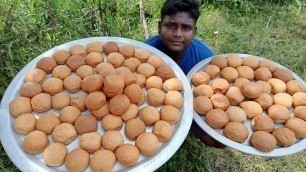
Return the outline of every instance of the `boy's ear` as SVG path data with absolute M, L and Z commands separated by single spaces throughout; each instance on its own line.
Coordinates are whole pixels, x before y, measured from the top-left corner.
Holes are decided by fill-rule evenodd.
M 161 21 L 158 21 L 158 34 L 160 34 L 161 30 Z

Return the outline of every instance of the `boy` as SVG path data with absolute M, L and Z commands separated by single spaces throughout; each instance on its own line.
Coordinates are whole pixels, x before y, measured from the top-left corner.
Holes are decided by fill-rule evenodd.
M 200 15 L 199 6 L 199 1 L 195 0 L 166 0 L 161 10 L 161 21 L 158 22 L 158 35 L 152 37 L 144 41 L 146 43 L 158 49 L 166 54 L 174 60 L 180 67 L 186 75 L 197 63 L 206 58 L 213 56 L 214 54 L 211 48 L 206 44 L 198 39 L 194 39 L 195 33 L 197 29 L 196 23 Z M 194 121 L 191 128 L 195 133 L 206 145 L 220 148 L 224 146 L 205 133 Z

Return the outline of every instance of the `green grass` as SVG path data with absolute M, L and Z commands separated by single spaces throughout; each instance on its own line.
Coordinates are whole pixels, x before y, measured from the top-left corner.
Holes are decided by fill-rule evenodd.
M 42 53 L 53 47 L 69 41 L 94 36 L 117 36 L 140 40 L 145 40 L 145 35 L 139 18 L 138 1 L 121 0 L 117 1 L 105 0 L 101 3 L 102 12 L 97 1 L 59 1 L 55 0 L 39 1 L 4 0 L 0 2 L 0 93 L 1 99 L 8 85 L 17 73 L 30 61 Z M 300 76 L 304 80 L 306 80 L 306 14 L 305 1 L 289 0 L 285 2 L 273 1 L 248 1 L 243 5 L 242 0 L 230 1 L 213 0 L 201 6 L 202 14 L 199 20 L 197 38 L 204 40 L 212 47 L 216 54 L 231 53 L 242 53 L 251 54 L 267 58 L 277 62 L 290 69 Z M 194 137 L 193 133 L 189 133 L 183 144 L 173 157 L 161 167 L 158 171 L 306 171 L 306 151 L 285 157 L 267 158 L 245 154 L 230 148 L 218 149 L 208 147 Z M 148 25 L 151 36 L 156 34 L 161 0 L 149 0 L 144 2 Z M 0 144 L 0 171 L 19 171 L 10 160 Z M 304 4 L 299 6 L 299 2 Z

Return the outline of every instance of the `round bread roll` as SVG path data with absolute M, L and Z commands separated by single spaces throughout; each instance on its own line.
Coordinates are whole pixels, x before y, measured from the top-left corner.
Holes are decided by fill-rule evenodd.
M 133 84 L 136 84 L 136 77 L 134 73 L 130 73 L 126 75 L 125 75 L 124 79 L 125 85 L 126 86 Z
M 275 128 L 273 120 L 269 117 L 264 115 L 258 115 L 253 118 L 253 122 L 251 128 L 252 126 L 253 131 L 264 131 L 269 133 L 273 131 Z
M 271 78 L 273 79 L 269 79 L 267 82 L 271 85 L 271 91 L 273 94 L 282 93 L 280 92 L 285 92 L 286 90 L 286 85 L 282 80 L 275 78 Z
M 109 110 L 109 103 L 106 101 L 102 107 L 97 110 L 91 111 L 93 116 L 96 117 L 97 120 L 101 120 L 107 115 L 110 113 Z
M 297 118 L 304 119 L 302 120 L 306 121 L 306 106 L 299 106 L 295 108 L 294 111 L 294 116 Z
M 69 152 L 65 159 L 65 165 L 68 171 L 83 171 L 87 168 L 89 163 L 90 157 L 89 153 L 84 150 L 80 148 L 76 148 Z
M 123 62 L 122 66 L 129 68 L 132 72 L 135 72 L 136 71 L 138 67 L 141 63 L 137 58 L 133 57 L 132 57 L 128 59 L 127 59 Z
M 272 74 L 269 69 L 264 67 L 261 67 L 257 69 L 256 70 L 254 74 L 256 80 L 268 81 L 268 80 L 272 78 Z
M 52 72 L 53 70 L 57 65 L 56 61 L 55 60 L 55 59 L 48 57 L 44 57 L 38 61 L 36 65 L 37 68 L 41 69 L 47 73 L 48 74 Z
M 252 56 L 248 56 L 250 57 L 243 58 L 242 63 L 243 66 L 247 66 L 253 69 L 254 70 L 256 70 L 258 68 L 259 64 L 259 60 L 257 60 L 257 58 Z
M 84 78 L 81 83 L 81 87 L 83 90 L 88 92 L 89 93 L 96 91 L 101 91 L 101 90 L 103 87 L 104 80 L 102 76 L 98 74 L 93 74 L 95 75 L 91 75 Z
M 249 133 L 247 127 L 239 122 L 229 122 L 224 128 L 223 132 L 225 136 L 234 141 L 241 143 L 245 141 L 248 137 Z
M 79 44 L 74 44 L 76 45 L 71 46 L 69 50 L 70 54 L 73 55 L 79 55 L 83 57 L 85 57 L 87 55 L 87 51 L 85 47 L 84 46 Z
M 177 91 L 169 91 L 166 93 L 165 102 L 164 100 L 164 105 L 171 105 L 175 107 L 180 108 L 182 106 L 183 102 L 183 98 L 181 93 Z
M 290 80 L 292 81 L 288 81 L 286 84 L 286 91 L 291 95 L 293 95 L 298 92 L 305 92 L 306 90 L 305 86 L 301 81 L 295 80 Z
M 271 119 L 275 122 L 278 123 L 283 123 L 290 118 L 290 111 L 285 107 L 281 105 L 273 105 L 268 108 L 268 114 Z
M 48 145 L 44 151 L 43 154 L 43 159 L 46 164 L 53 167 L 62 165 L 64 162 L 65 158 L 68 153 L 66 146 L 60 143 L 53 143 L 49 145 Z
M 109 108 L 110 112 L 114 115 L 120 116 L 121 115 L 128 110 L 128 109 L 130 105 L 130 101 L 129 99 L 126 95 L 120 94 L 116 96 L 111 99 L 109 103 Z
M 128 121 L 128 120 L 136 118 L 138 115 L 139 110 L 137 105 L 133 104 L 131 104 L 129 108 L 126 112 L 121 115 L 121 117 L 124 121 Z
M 103 45 L 103 50 L 106 55 L 108 55 L 113 52 L 117 52 L 119 51 L 119 47 L 117 43 L 113 41 L 110 41 L 106 43 Z
M 162 67 L 158 67 L 156 70 L 155 75 L 161 77 L 163 80 L 163 82 L 171 78 L 174 78 L 175 76 L 174 71 L 171 67 L 167 66 L 160 66 Z
M 146 77 L 144 75 L 140 74 L 135 74 L 136 78 L 136 84 L 138 84 L 142 89 L 145 85 L 146 81 Z
M 159 56 L 155 55 L 151 55 L 147 61 L 147 63 L 148 63 L 155 67 L 156 69 L 162 66 L 165 66 L 166 64 L 166 62 Z
M 140 135 L 145 132 L 146 132 L 146 128 L 145 124 L 142 120 L 136 119 L 131 119 L 127 121 L 125 127 L 125 133 L 126 137 L 132 140 L 136 140 L 138 137 Z
M 65 50 L 59 50 L 55 51 L 53 55 L 53 59 L 58 63 L 56 64 L 65 64 L 67 59 L 71 56 L 70 55 L 69 51 Z
M 226 67 L 222 69 L 221 74 L 221 78 L 223 78 L 227 80 L 229 82 L 234 82 L 239 76 L 239 75 L 236 69 L 232 67 Z
M 84 79 L 86 77 L 94 74 L 94 71 L 92 67 L 88 65 L 83 65 L 81 66 L 76 70 L 76 74 L 82 79 Z
M 166 142 L 170 140 L 172 136 L 173 132 L 173 128 L 171 124 L 165 121 L 161 120 L 159 121 L 157 121 L 154 126 L 152 132 L 158 139 L 161 142 Z
M 288 108 L 289 110 L 291 107 L 293 102 L 293 98 L 291 97 L 292 96 L 286 93 L 278 93 L 276 94 L 275 94 L 273 98 L 274 104 L 277 104 L 282 105 Z
M 194 99 L 194 108 L 199 115 L 206 115 L 206 113 L 212 109 L 213 109 L 213 104 L 212 102 L 208 97 L 204 96 L 199 96 Z
M 261 106 L 263 110 L 267 110 L 269 107 L 273 105 L 273 100 L 271 96 L 269 95 L 271 94 L 266 93 L 262 93 L 259 95 L 260 96 L 253 100 L 256 102 Z
M 103 135 L 102 140 L 102 145 L 104 149 L 109 150 L 113 152 L 115 151 L 117 147 L 122 146 L 120 145 L 124 144 L 124 139 L 121 133 L 119 132 L 121 131 L 111 130 L 109 131 L 105 131 L 107 132 Z
M 78 117 L 75 122 L 75 127 L 78 134 L 81 135 L 85 133 L 93 132 L 97 131 L 97 122 L 96 118 L 92 115 L 82 115 Z
M 226 96 L 228 100 L 231 105 L 238 105 L 243 101 L 245 97 L 242 93 L 240 89 L 238 87 L 232 86 L 234 87 L 230 87 L 226 94 Z
M 86 97 L 85 104 L 88 109 L 92 111 L 100 109 L 105 103 L 106 102 L 106 98 L 105 94 L 101 91 L 97 91 L 93 92 L 89 93 L 90 94 Z
M 116 163 L 116 158 L 113 152 L 112 152 L 108 150 L 97 150 L 93 155 L 90 161 L 90 166 L 93 171 L 113 171 L 113 169 Z
M 115 69 L 117 74 L 123 76 L 124 77 L 129 74 L 132 74 L 132 71 L 127 67 L 121 67 L 123 66 L 119 67 Z
M 253 133 L 251 137 L 251 144 L 257 149 L 262 151 L 267 152 L 274 150 L 276 146 L 277 142 L 275 138 L 272 134 L 262 131 L 257 131 Z
M 273 73 L 273 77 L 276 78 L 277 78 L 285 82 L 285 83 L 291 80 L 293 80 L 293 76 L 292 72 L 287 69 L 281 68 L 276 69 Z
M 81 84 L 82 80 L 79 76 L 75 75 L 71 75 L 64 79 L 64 82 L 63 82 L 65 90 L 67 90 L 69 92 L 73 93 L 79 91 L 81 88 Z
M 229 123 L 229 120 L 228 116 L 226 112 L 220 109 L 213 109 L 209 111 L 208 111 L 205 118 L 205 122 L 210 126 L 215 129 L 222 129 L 227 125 L 225 124 Z
M 210 99 L 215 109 L 221 109 L 225 111 L 229 106 L 229 104 L 230 104 L 228 99 L 227 98 L 227 97 L 222 94 L 214 94 Z
M 64 92 L 62 92 L 57 94 L 52 98 L 51 102 L 52 106 L 54 109 L 58 109 L 59 110 L 64 108 L 65 107 L 70 105 L 70 100 L 71 98 L 69 94 Z
M 239 78 L 246 78 L 251 81 L 254 79 L 254 71 L 251 67 L 245 66 L 240 66 L 236 68 L 236 69 L 239 74 Z
M 139 156 L 139 151 L 136 146 L 132 145 L 133 144 L 126 143 L 117 148 L 115 153 L 116 157 L 121 164 L 126 167 L 128 167 L 132 166 L 138 162 Z
M 205 66 L 203 70 L 205 72 L 211 77 L 209 78 L 216 78 L 220 73 L 220 68 L 218 66 L 214 65 L 207 65 L 209 66 Z
M 283 127 L 278 127 L 280 128 L 276 128 L 272 133 L 272 135 L 276 138 L 277 142 L 277 144 L 286 147 L 284 146 L 289 146 L 293 145 L 296 139 L 295 134 L 294 132 L 287 128 Z
M 258 95 L 260 95 L 262 91 L 260 87 L 258 86 L 259 85 L 253 82 L 247 82 L 249 83 L 244 83 L 246 84 L 242 85 L 241 90 L 242 94 L 247 97 L 250 98 L 256 98 L 260 96 Z
M 202 96 L 211 97 L 214 93 L 213 89 L 208 85 L 204 84 L 202 85 L 200 85 L 193 89 L 194 98 L 195 97 Z
M 42 93 L 43 91 L 42 87 L 39 83 L 33 82 L 25 82 L 20 88 L 20 96 L 25 97 L 31 98 L 38 94 Z
M 92 67 L 96 67 L 98 64 L 104 62 L 104 59 L 101 53 L 96 52 L 92 52 L 90 53 L 86 56 L 85 60 L 88 65 Z
M 181 117 L 179 109 L 173 106 L 169 105 L 166 105 L 164 106 L 160 109 L 160 119 L 167 122 L 171 124 L 175 124 L 176 123 L 180 120 L 180 115 Z
M 211 86 L 215 93 L 225 94 L 228 90 L 229 89 L 229 85 L 228 81 L 222 78 L 217 78 L 213 80 Z
M 306 93 L 302 92 L 297 92 L 299 93 L 295 93 L 293 96 L 293 103 L 294 107 L 301 106 L 306 106 Z
M 47 146 L 49 145 L 49 141 L 47 136 L 44 132 L 35 130 L 37 131 L 35 131 L 31 132 L 27 135 L 25 137 L 22 143 L 22 144 L 24 151 L 30 154 L 36 154 L 44 151 Z
M 254 101 L 245 101 L 239 104 L 241 105 L 239 105 L 245 112 L 248 118 L 252 118 L 258 115 L 262 115 L 263 110 L 262 109 L 260 105 Z
M 162 78 L 161 78 L 157 76 L 149 76 L 151 77 L 147 78 L 145 86 L 148 91 L 150 88 L 154 88 L 161 89 L 163 88 L 163 83 Z
M 103 52 L 103 44 L 101 42 L 95 41 L 96 42 L 91 42 L 86 45 L 86 49 L 88 53 L 96 52 L 101 53 Z
M 231 122 L 236 122 L 245 123 L 245 122 L 247 118 L 245 111 L 241 108 L 237 106 L 230 106 L 226 111 L 227 114 L 229 118 L 230 123 Z
M 55 77 L 63 80 L 69 76 L 71 75 L 71 69 L 66 65 L 59 65 L 55 67 L 52 72 L 52 77 Z
M 74 140 L 75 140 L 77 136 L 77 132 L 73 125 L 69 123 L 62 123 L 58 125 L 54 128 L 54 129 L 52 133 L 52 138 L 55 143 L 61 143 L 65 145 L 71 144 L 70 143 Z
M 235 68 L 241 66 L 242 64 L 242 58 L 240 57 L 236 54 L 229 54 L 226 59 L 227 59 L 228 66 L 231 67 Z
M 141 62 L 144 63 L 142 62 L 147 62 L 147 61 L 151 55 L 151 53 L 147 50 L 143 48 L 138 48 L 140 49 L 135 50 L 134 56 Z
M 54 95 L 61 92 L 64 88 L 63 87 L 63 81 L 61 79 L 57 78 L 49 78 L 43 83 L 42 87 L 44 92 L 49 94 Z
M 137 69 L 137 71 L 139 74 L 143 74 L 146 78 L 150 78 L 149 77 L 154 75 L 156 71 L 155 69 L 151 64 L 147 63 L 143 63 L 139 65 Z
M 12 115 L 16 117 L 22 114 L 29 113 L 33 112 L 32 111 L 31 102 L 33 101 L 30 98 L 26 97 L 17 97 L 13 99 L 14 100 L 10 102 L 9 106 L 9 110 Z M 43 93 L 41 93 L 37 95 L 33 97 L 35 97 L 41 94 L 45 94 Z M 36 98 L 37 100 L 40 96 Z M 50 104 L 51 102 L 51 97 L 50 99 Z
M 103 63 L 101 63 L 97 65 L 95 69 L 96 73 L 101 75 L 101 76 L 105 78 L 106 77 L 111 74 L 116 74 L 116 71 L 113 65 L 109 63 L 105 62 Z
M 218 66 L 220 70 L 221 70 L 226 67 L 227 67 L 227 59 L 225 57 L 221 56 L 216 56 L 214 57 L 213 57 L 210 64 L 213 65 L 214 65 Z
M 139 112 L 140 117 L 143 122 L 144 120 L 145 125 L 148 126 L 154 125 L 159 119 L 160 121 L 160 113 L 158 109 L 156 107 L 152 106 L 146 106 L 142 108 L 141 108 Z
M 43 93 L 41 93 L 35 96 L 31 99 L 31 106 L 34 111 L 39 112 L 43 112 L 48 110 L 51 109 L 51 96 L 49 94 Z M 23 113 L 30 113 L 32 108 L 28 107 L 28 102 L 26 101 L 24 101 L 23 105 L 18 107 L 19 109 L 19 111 L 24 108 L 28 109 L 26 110 L 28 111 L 23 110 L 26 111 Z
M 20 115 L 15 119 L 14 124 L 14 128 L 17 133 L 22 134 L 28 134 L 36 129 L 36 123 L 37 119 L 36 118 L 33 114 L 26 113 L 21 115 Z
M 276 66 L 271 60 L 265 59 L 264 60 L 260 60 L 259 67 L 264 67 L 268 68 L 271 73 L 275 71 L 277 67 Z
M 41 131 L 47 134 L 48 135 L 52 133 L 55 127 L 61 123 L 58 116 L 56 114 L 52 113 L 46 113 L 39 117 L 36 123 L 36 128 Z
M 116 92 L 112 92 L 108 91 L 104 86 L 103 91 L 105 94 L 107 98 L 112 98 L 118 95 L 124 94 L 123 93 L 123 89 Z
M 306 136 L 306 122 L 303 120 L 299 118 L 290 118 L 292 119 L 288 119 L 285 124 L 285 127 L 290 129 L 291 130 L 295 133 L 296 138 L 305 138 Z
M 146 95 L 145 93 L 138 84 L 131 84 L 124 88 L 123 94 L 127 96 L 130 100 L 132 104 L 133 103 L 137 105 L 139 105 L 143 104 L 146 100 Z
M 117 68 L 122 66 L 123 62 L 125 59 L 123 55 L 117 52 L 113 52 L 109 54 L 107 58 L 107 62 L 111 64 L 116 68 Z
M 91 133 L 87 133 L 83 134 L 80 136 L 78 141 L 79 145 L 80 148 L 88 152 L 89 153 L 93 153 L 98 150 L 101 149 L 102 145 L 101 146 L 102 136 L 97 132 L 89 132 Z
M 59 115 L 59 118 L 62 123 L 70 123 L 74 125 L 75 122 L 77 118 L 81 115 L 81 111 L 76 107 L 72 106 L 68 106 L 64 107 L 61 111 Z
M 102 122 L 102 126 L 104 130 L 104 131 L 117 130 L 121 130 L 123 123 L 121 118 L 119 117 L 121 116 L 117 116 L 110 114 L 107 115 L 102 119 L 101 124 Z
M 207 85 L 210 81 L 210 76 L 205 72 L 199 71 L 201 72 L 196 72 L 196 73 L 192 75 L 192 79 L 191 79 L 193 84 L 196 86 L 203 85 L 201 84 L 205 84 Z
M 108 91 L 109 92 L 113 92 L 111 93 L 117 92 L 123 90 L 123 89 L 125 85 L 124 78 L 121 76 L 116 74 L 113 74 L 109 75 L 105 78 L 104 83 L 104 89 Z
M 82 93 L 78 93 L 72 96 L 70 101 L 70 105 L 73 106 L 77 107 L 80 111 L 84 111 L 87 110 L 85 103 L 86 98 L 88 95 L 87 93 L 81 92 Z
M 46 74 L 47 76 L 46 72 L 40 69 L 36 68 L 32 69 L 28 72 L 26 73 L 25 78 L 25 82 L 35 82 L 40 84 L 44 84 L 43 83 L 46 79 Z
M 133 45 L 126 44 L 119 47 L 119 53 L 121 53 L 125 58 L 129 58 L 134 56 L 134 54 L 135 50 Z
M 271 86 L 268 82 L 259 80 L 260 81 L 256 81 L 256 83 L 261 89 L 263 93 L 265 93 L 270 94 L 271 92 Z
M 67 59 L 66 63 L 70 68 L 72 71 L 76 71 L 80 66 L 85 65 L 86 65 L 86 62 L 84 58 L 82 57 L 84 56 L 78 55 L 73 55 Z
M 246 78 L 237 78 L 235 82 L 234 81 L 234 86 L 237 87 L 241 89 L 241 87 L 246 83 L 251 81 Z
M 152 88 L 147 91 L 147 97 L 148 103 L 149 105 L 157 107 L 158 106 L 163 105 L 165 101 L 166 95 L 162 90 L 156 88 Z
M 154 134 L 150 132 L 146 132 L 146 133 L 141 134 L 136 140 L 135 144 L 136 146 L 139 150 L 141 154 L 148 157 L 149 156 L 153 155 L 159 148 L 160 147 L 159 142 L 157 138 Z

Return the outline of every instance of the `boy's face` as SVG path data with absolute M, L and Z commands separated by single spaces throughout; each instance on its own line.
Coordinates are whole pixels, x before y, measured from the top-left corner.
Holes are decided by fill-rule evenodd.
M 196 24 L 194 20 L 191 15 L 187 12 L 179 12 L 175 14 L 170 16 L 165 16 L 165 18 L 161 21 L 159 21 L 158 26 L 158 32 L 162 39 L 162 42 L 163 46 L 169 50 L 176 53 L 183 52 L 185 51 L 190 44 L 194 37 L 196 30 Z

